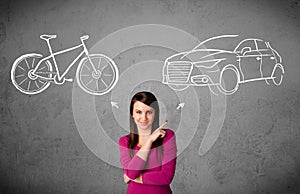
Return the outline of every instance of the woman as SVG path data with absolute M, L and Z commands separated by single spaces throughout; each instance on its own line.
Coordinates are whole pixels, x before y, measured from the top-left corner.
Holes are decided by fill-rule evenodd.
M 151 92 L 139 92 L 133 96 L 130 105 L 130 134 L 122 137 L 119 140 L 120 156 L 120 161 L 124 172 L 123 179 L 124 177 L 124 182 L 128 184 L 127 194 L 136 194 L 140 193 L 145 194 L 168 194 L 172 193 L 170 186 L 175 173 L 176 163 L 176 155 L 177 151 L 175 133 L 171 130 L 162 128 L 167 124 L 167 120 L 159 127 L 159 106 L 156 98 Z

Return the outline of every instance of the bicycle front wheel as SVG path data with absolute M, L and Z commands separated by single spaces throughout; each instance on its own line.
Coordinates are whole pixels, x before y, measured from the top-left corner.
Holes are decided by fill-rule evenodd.
M 119 77 L 119 73 L 117 67 L 112 59 L 102 54 L 93 54 L 88 57 L 83 58 L 80 63 L 77 69 L 76 74 L 76 78 L 79 86 L 86 92 L 93 95 L 102 95 L 107 93 L 113 89 L 117 82 Z
M 30 95 L 37 94 L 45 90 L 49 87 L 50 83 L 41 77 L 36 76 L 36 75 L 32 73 L 38 63 L 38 59 L 42 57 L 42 55 L 34 53 L 30 53 L 32 54 L 26 54 L 21 56 L 17 59 L 15 61 L 13 64 L 11 71 L 11 79 L 14 86 L 22 93 Z M 40 65 L 38 69 L 38 71 L 44 71 L 51 72 L 52 68 L 51 64 L 47 61 L 46 62 Z M 51 76 L 51 74 L 47 75 L 44 76 Z

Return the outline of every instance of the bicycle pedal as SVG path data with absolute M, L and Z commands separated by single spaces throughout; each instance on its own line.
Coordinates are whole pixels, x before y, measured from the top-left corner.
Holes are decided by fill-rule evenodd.
M 65 78 L 65 81 L 69 82 L 73 82 L 73 79 L 71 78 Z

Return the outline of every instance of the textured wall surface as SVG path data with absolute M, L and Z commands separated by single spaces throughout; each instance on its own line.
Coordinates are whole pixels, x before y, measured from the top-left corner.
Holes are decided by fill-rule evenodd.
M 123 182 L 121 169 L 106 163 L 93 154 L 82 140 L 77 130 L 72 111 L 72 83 L 67 83 L 58 86 L 53 84 L 45 91 L 36 95 L 25 95 L 16 90 L 10 79 L 10 70 L 15 59 L 24 53 L 35 52 L 47 55 L 47 46 L 38 36 L 45 33 L 55 34 L 59 36 L 52 42 L 53 49 L 60 50 L 78 43 L 80 35 L 89 34 L 90 38 L 87 42 L 88 47 L 109 34 L 126 27 L 141 24 L 160 24 L 172 26 L 185 31 L 202 40 L 212 36 L 223 34 L 239 34 L 245 37 L 256 37 L 270 41 L 282 56 L 285 69 L 284 81 L 280 86 L 268 85 L 264 82 L 258 82 L 241 85 L 236 93 L 227 97 L 227 110 L 224 124 L 218 139 L 210 151 L 202 157 L 198 153 L 199 147 L 209 121 L 210 103 L 208 88 L 201 88 L 197 90 L 200 97 L 201 114 L 199 127 L 191 142 L 183 152 L 178 156 L 176 174 L 171 185 L 173 193 L 300 193 L 300 68 L 298 60 L 300 47 L 300 0 L 275 1 L 267 0 L 258 1 L 234 0 L 223 1 L 219 0 L 97 0 L 90 1 L 72 0 L 59 1 L 55 0 L 24 1 L 18 0 L 1 0 L 0 5 L 0 167 L 0 193 L 125 193 L 127 187 Z M 119 55 L 114 60 L 119 66 L 120 74 L 131 64 L 154 57 L 163 59 L 171 54 L 160 48 L 137 47 Z M 107 123 L 113 122 L 111 110 L 97 113 Z M 110 109 L 107 98 L 102 96 L 97 99 L 97 106 L 105 106 Z M 107 133 L 116 141 L 122 133 L 106 128 Z M 71 78 L 76 75 L 73 68 L 69 73 Z M 161 96 L 168 97 L 167 92 Z

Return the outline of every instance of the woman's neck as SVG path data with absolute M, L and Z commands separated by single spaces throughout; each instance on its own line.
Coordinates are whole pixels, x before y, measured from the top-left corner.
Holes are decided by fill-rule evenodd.
M 144 129 L 139 129 L 138 127 L 138 135 L 141 136 L 147 136 L 151 135 L 152 128 Z

